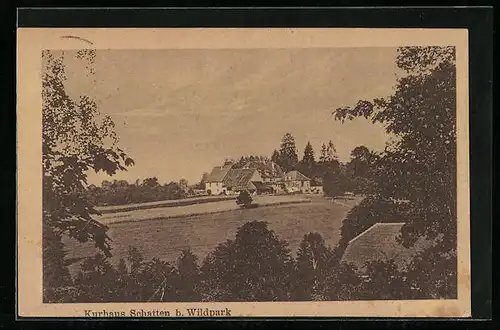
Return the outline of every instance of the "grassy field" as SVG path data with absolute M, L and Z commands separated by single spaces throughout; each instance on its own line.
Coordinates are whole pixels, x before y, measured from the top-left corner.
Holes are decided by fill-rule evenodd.
M 146 209 L 170 207 L 177 207 L 181 206 L 201 204 L 206 203 L 211 203 L 219 201 L 230 200 L 235 200 L 237 196 L 203 196 L 201 197 L 196 197 L 174 200 L 167 200 L 161 201 L 140 203 L 134 204 L 120 205 L 116 205 L 104 206 L 96 207 L 96 211 L 97 210 L 103 214 L 132 211 Z
M 175 261 L 183 249 L 190 247 L 201 260 L 219 244 L 228 239 L 233 239 L 238 228 L 247 222 L 255 220 L 268 221 L 270 229 L 274 230 L 280 238 L 287 240 L 294 253 L 304 235 L 311 232 L 319 232 L 328 244 L 335 245 L 339 239 L 339 230 L 345 216 L 352 206 L 358 203 L 360 199 L 343 200 L 339 202 L 327 200 L 321 197 L 309 197 L 310 201 L 306 203 L 299 203 L 264 206 L 253 209 L 239 209 L 235 208 L 218 213 L 211 213 L 168 218 L 148 219 L 141 217 L 142 221 L 110 222 L 109 236 L 113 239 L 113 253 L 112 262 L 116 262 L 120 257 L 125 257 L 129 246 L 135 246 L 149 259 L 155 257 L 169 261 Z M 68 241 L 69 258 L 89 256 L 97 251 L 91 244 L 76 244 Z M 211 204 L 223 204 L 229 202 L 235 206 L 234 200 L 198 205 L 207 206 Z M 211 205 L 218 210 L 223 209 L 221 205 Z M 141 212 L 147 210 L 139 210 L 135 212 Z M 298 198 L 304 197 L 292 196 Z
M 141 221 L 150 220 L 172 218 L 191 216 L 237 210 L 240 208 L 235 202 L 236 197 L 231 197 L 226 199 L 218 199 L 211 202 L 204 201 L 201 203 L 175 206 L 155 207 L 145 209 L 141 207 L 133 210 L 110 213 L 104 213 L 96 219 L 104 224 L 108 225 L 121 222 Z M 294 195 L 276 196 L 265 195 L 263 196 L 257 196 L 253 198 L 254 202 L 262 206 L 310 202 L 309 198 Z

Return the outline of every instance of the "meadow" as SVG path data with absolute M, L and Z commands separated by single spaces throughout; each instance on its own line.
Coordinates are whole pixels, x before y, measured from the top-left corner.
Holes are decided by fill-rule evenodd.
M 194 197 L 182 199 L 140 203 L 136 203 L 124 205 L 120 205 L 100 206 L 95 208 L 102 214 L 103 214 L 132 211 L 147 209 L 161 208 L 170 207 L 176 207 L 190 205 L 197 205 L 207 203 L 211 203 L 219 201 L 231 200 L 235 200 L 237 196 L 204 196 L 200 197 Z
M 328 244 L 333 246 L 338 243 L 342 222 L 350 208 L 358 203 L 359 199 L 349 199 L 337 202 L 318 197 L 282 196 L 265 196 L 275 198 L 267 200 L 268 205 L 262 204 L 259 208 L 247 209 L 241 209 L 237 207 L 234 201 L 226 201 L 179 207 L 167 207 L 168 211 L 189 207 L 211 207 L 212 212 L 201 214 L 187 214 L 178 216 L 162 217 L 158 212 L 162 209 L 158 208 L 151 210 L 136 210 L 136 217 L 133 221 L 133 214 L 127 215 L 127 221 L 114 221 L 108 216 L 109 235 L 112 239 L 113 255 L 111 261 L 115 263 L 121 258 L 126 257 L 128 246 L 135 246 L 143 253 L 146 259 L 157 258 L 171 262 L 175 262 L 183 249 L 190 248 L 201 260 L 219 244 L 229 239 L 233 239 L 238 228 L 247 222 L 255 220 L 267 221 L 270 229 L 274 230 L 279 237 L 287 241 L 294 254 L 304 235 L 314 231 L 320 233 Z M 98 251 L 90 244 L 82 244 L 66 241 L 68 249 L 68 258 L 79 258 L 89 256 Z M 155 212 L 160 217 L 155 219 L 146 219 L 146 211 Z M 275 197 L 295 197 L 286 202 Z M 73 273 L 78 268 L 75 264 L 70 267 Z
M 123 222 L 131 222 L 184 217 L 238 210 L 240 207 L 235 203 L 236 197 L 216 196 L 214 200 L 209 197 L 198 199 L 201 203 L 195 203 L 190 200 L 172 201 L 171 205 L 157 204 L 149 208 L 144 207 L 151 203 L 138 204 L 134 209 L 124 209 L 124 207 L 113 207 L 116 211 L 111 213 L 109 212 L 105 213 L 99 210 L 103 214 L 95 218 L 100 222 L 107 225 Z M 310 202 L 309 198 L 297 195 L 283 195 L 279 196 L 264 195 L 254 197 L 253 201 L 261 206 L 272 206 L 299 203 Z

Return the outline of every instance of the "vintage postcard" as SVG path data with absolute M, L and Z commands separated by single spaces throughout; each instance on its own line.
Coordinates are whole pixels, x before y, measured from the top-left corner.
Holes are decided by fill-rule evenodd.
M 468 132 L 468 30 L 452 29 L 230 29 L 219 28 L 147 29 L 42 29 L 22 28 L 18 30 L 18 134 L 17 299 L 19 317 L 301 317 L 470 317 L 469 165 Z

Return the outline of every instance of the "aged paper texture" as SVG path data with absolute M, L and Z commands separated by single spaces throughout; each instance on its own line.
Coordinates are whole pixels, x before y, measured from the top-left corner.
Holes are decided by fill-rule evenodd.
M 18 123 L 18 213 L 17 218 L 18 314 L 22 317 L 291 317 L 295 316 L 418 317 L 470 317 L 469 163 L 468 136 L 468 74 L 467 30 L 449 29 L 42 29 L 18 28 Z

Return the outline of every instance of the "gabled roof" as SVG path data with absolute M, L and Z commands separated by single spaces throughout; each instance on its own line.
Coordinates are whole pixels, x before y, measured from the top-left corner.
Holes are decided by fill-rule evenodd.
M 359 269 L 363 269 L 367 262 L 378 261 L 387 261 L 392 259 L 402 269 L 408 265 L 414 255 L 421 251 L 424 247 L 430 245 L 429 241 L 420 240 L 411 248 L 406 248 L 399 243 L 397 238 L 400 233 L 404 223 L 377 223 L 372 226 L 351 240 L 345 250 L 341 260 L 343 262 L 349 263 L 355 266 Z
M 257 191 L 266 192 L 272 192 L 273 190 L 273 189 L 272 185 L 261 182 L 252 182 L 255 187 Z
M 240 189 L 248 189 L 250 181 L 256 170 L 254 169 L 231 169 L 226 176 L 223 181 L 224 185 L 229 188 Z
M 310 179 L 298 171 L 294 170 L 285 174 L 285 180 L 300 181 L 310 181 Z
M 223 182 L 224 179 L 229 172 L 231 168 L 231 164 L 226 166 L 222 166 L 224 167 L 218 166 L 214 167 L 212 171 L 208 176 L 205 181 L 208 182 Z
M 250 161 L 246 163 L 243 167 L 244 168 L 255 168 L 263 178 L 282 178 L 284 174 L 280 166 L 273 162 L 269 160 L 257 160 L 253 161 Z

